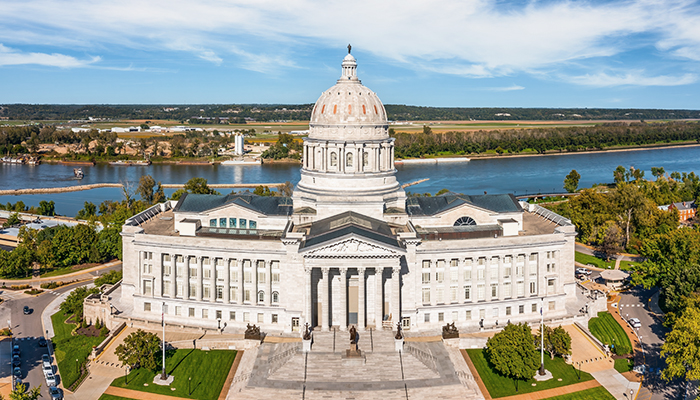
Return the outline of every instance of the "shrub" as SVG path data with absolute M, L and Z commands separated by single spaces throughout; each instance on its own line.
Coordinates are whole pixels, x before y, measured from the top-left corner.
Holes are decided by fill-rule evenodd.
M 23 293 L 27 294 L 32 295 L 37 295 L 44 292 L 44 290 L 33 288 L 31 290 L 27 290 Z

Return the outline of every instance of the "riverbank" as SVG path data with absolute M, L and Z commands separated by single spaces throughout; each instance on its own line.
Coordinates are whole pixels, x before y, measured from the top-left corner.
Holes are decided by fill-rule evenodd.
M 0 190 L 0 196 L 5 195 L 45 194 L 50 193 L 63 193 L 81 191 L 102 188 L 123 188 L 122 183 L 98 183 L 96 184 L 80 185 L 49 188 L 18 189 L 4 190 Z M 259 186 L 276 187 L 280 187 L 284 185 L 284 183 L 240 183 L 238 184 L 208 184 L 209 187 L 214 189 L 237 188 L 254 188 Z M 162 187 L 168 189 L 177 189 L 184 188 L 185 184 L 163 184 Z

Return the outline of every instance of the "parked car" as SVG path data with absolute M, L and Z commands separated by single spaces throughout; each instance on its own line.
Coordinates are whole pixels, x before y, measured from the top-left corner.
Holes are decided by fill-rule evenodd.
M 54 374 L 52 373 L 54 372 L 47 372 L 45 375 L 46 382 L 48 386 L 56 386 L 56 379 Z
M 585 268 L 577 268 L 576 271 L 577 274 L 588 275 L 589 275 L 593 272 Z
M 26 392 L 28 385 L 23 383 L 21 379 L 17 378 L 15 378 L 14 386 L 14 390 L 18 390 L 22 393 Z
M 22 373 L 20 368 L 19 367 L 15 367 L 13 370 L 13 374 L 16 378 L 20 378 L 22 377 Z
M 49 367 L 52 365 L 52 361 L 51 356 L 47 355 L 49 354 L 45 354 L 43 355 L 42 356 L 42 363 L 44 367 L 49 366 Z
M 641 323 L 639 319 L 635 318 L 629 318 L 628 323 L 634 328 L 639 328 L 641 327 Z
M 54 386 L 50 386 L 49 389 L 49 393 L 51 397 L 52 400 L 63 400 L 63 393 L 61 389 Z
M 24 315 L 27 315 L 31 313 L 31 309 L 27 306 L 24 306 L 23 311 Z
M 45 362 L 42 366 L 42 370 L 46 378 L 47 375 L 48 377 L 48 374 L 53 374 L 53 368 L 51 364 L 48 364 L 48 366 Z
M 15 355 L 20 356 L 20 346 L 17 344 L 16 343 L 13 347 L 13 351 L 12 352 L 13 356 Z
M 41 347 L 47 347 L 47 342 L 45 338 L 43 337 L 41 337 L 38 342 L 38 345 Z
M 12 363 L 13 367 L 17 367 L 21 366 L 21 359 L 18 355 L 14 355 L 12 358 Z

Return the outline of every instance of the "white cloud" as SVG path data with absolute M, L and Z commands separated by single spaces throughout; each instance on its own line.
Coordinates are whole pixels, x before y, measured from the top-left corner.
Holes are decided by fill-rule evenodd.
M 291 59 L 301 59 L 309 49 L 345 46 L 349 41 L 357 49 L 417 70 L 469 77 L 503 76 L 518 72 L 533 73 L 564 68 L 572 61 L 581 62 L 594 58 L 598 60 L 651 45 L 658 49 L 660 58 L 670 57 L 700 62 L 700 5 L 691 0 L 632 0 L 609 2 L 555 0 L 544 2 L 533 0 L 524 3 L 487 0 L 383 0 L 355 0 L 351 6 L 342 1 L 214 0 L 125 0 L 118 2 L 107 0 L 5 0 L 3 4 L 3 17 L 0 23 L 0 41 L 18 46 L 22 44 L 40 44 L 83 49 L 89 51 L 117 46 L 148 51 L 167 49 L 188 52 L 194 57 L 218 64 L 230 62 L 243 68 L 266 73 L 276 72 L 280 67 L 298 67 Z M 638 82 L 654 82 L 654 79 L 637 79 Z M 32 32 L 27 35 L 16 35 L 18 31 Z
M 55 53 L 51 54 L 31 52 L 30 53 L 18 51 L 0 44 L 0 66 L 13 65 L 26 65 L 28 64 L 50 66 L 64 68 L 68 68 L 83 67 L 100 61 L 101 57 L 95 57 L 85 60 L 81 60 L 74 57 Z
M 490 91 L 503 92 L 512 91 L 523 90 L 526 88 L 525 87 L 518 85 L 513 84 L 513 85 L 505 87 L 496 87 L 486 88 L 484 89 Z
M 652 76 L 645 75 L 644 71 L 632 71 L 613 75 L 603 72 L 572 77 L 568 78 L 570 82 L 580 85 L 599 87 L 605 87 L 631 85 L 636 86 L 679 86 L 694 83 L 698 81 L 698 76 L 694 74 L 685 74 L 677 76 L 666 75 Z

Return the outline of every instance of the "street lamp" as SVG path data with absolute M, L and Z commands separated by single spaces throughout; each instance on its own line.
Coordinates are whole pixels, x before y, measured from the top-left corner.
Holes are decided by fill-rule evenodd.
M 218 330 L 221 330 L 221 318 L 217 318 L 218 326 Z
M 78 368 L 78 359 L 76 359 L 76 372 L 79 376 L 80 372 Z
M 188 396 L 192 395 L 191 394 L 190 386 L 191 382 L 191 377 L 189 377 L 188 380 Z

